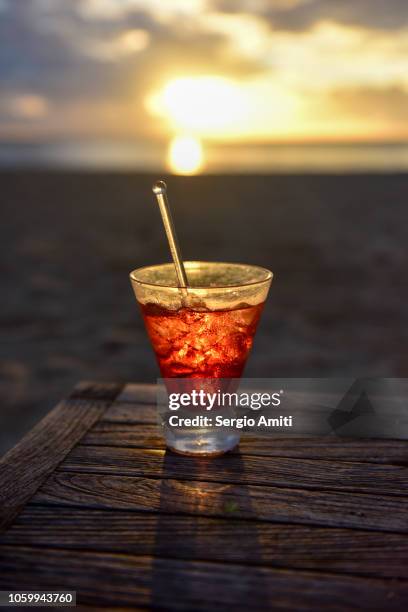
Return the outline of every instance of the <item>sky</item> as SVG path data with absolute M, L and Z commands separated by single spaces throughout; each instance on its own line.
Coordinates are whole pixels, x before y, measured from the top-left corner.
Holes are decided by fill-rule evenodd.
M 232 142 L 399 140 L 408 138 L 408 6 L 405 0 L 0 0 L 0 141 L 103 138 L 168 139 L 175 136 Z

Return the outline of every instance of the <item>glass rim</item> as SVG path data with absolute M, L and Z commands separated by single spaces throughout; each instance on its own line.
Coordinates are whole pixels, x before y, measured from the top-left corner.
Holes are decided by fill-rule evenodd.
M 210 286 L 206 285 L 196 285 L 187 289 L 196 290 L 216 291 L 222 289 L 246 287 L 263 284 L 263 283 L 271 281 L 273 278 L 273 272 L 264 267 L 253 264 L 246 264 L 239 262 L 224 262 L 216 261 L 194 260 L 188 260 L 183 263 L 187 265 L 191 264 L 195 265 L 199 264 L 214 265 L 216 266 L 221 265 L 227 266 L 252 268 L 264 273 L 265 277 L 259 280 L 247 282 L 237 283 L 227 285 L 223 284 Z M 173 262 L 167 262 L 159 264 L 154 264 L 140 267 L 133 270 L 129 273 L 130 279 L 139 285 L 167 289 L 181 289 L 178 285 L 172 284 L 154 283 L 143 281 L 137 278 L 136 274 L 148 269 L 160 268 L 164 266 L 174 266 Z

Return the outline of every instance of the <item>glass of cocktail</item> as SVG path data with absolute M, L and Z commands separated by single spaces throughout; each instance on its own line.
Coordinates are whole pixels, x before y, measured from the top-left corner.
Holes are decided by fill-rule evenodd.
M 180 288 L 175 267 L 172 263 L 144 267 L 131 272 L 130 278 L 138 302 L 141 308 L 147 331 L 156 356 L 163 379 L 184 379 L 227 380 L 240 378 L 253 342 L 254 336 L 272 279 L 272 272 L 260 266 L 232 263 L 189 261 L 184 263 L 188 284 L 188 288 Z M 234 447 L 239 441 L 239 432 L 235 430 L 218 430 L 212 428 L 189 431 L 165 428 L 167 446 L 180 453 L 212 455 L 224 453 Z

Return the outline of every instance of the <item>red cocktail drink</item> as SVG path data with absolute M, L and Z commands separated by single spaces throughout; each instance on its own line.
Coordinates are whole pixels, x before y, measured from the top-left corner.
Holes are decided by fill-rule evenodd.
M 242 374 L 253 340 L 264 303 L 253 306 L 243 304 L 229 310 L 208 311 L 182 307 L 174 311 L 149 303 L 141 306 L 146 328 L 156 355 L 163 378 L 182 377 L 207 378 L 239 378 Z

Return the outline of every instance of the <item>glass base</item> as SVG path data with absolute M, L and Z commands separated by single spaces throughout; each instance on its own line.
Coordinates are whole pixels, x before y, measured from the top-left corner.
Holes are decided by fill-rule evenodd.
M 176 432 L 169 430 L 165 430 L 166 445 L 168 449 L 178 454 L 192 456 L 212 457 L 219 456 L 234 449 L 239 443 L 240 439 L 240 434 L 235 431 L 230 433 L 230 432 L 199 431 L 183 433 L 181 430 Z
M 182 451 L 168 445 L 166 447 L 167 449 L 176 454 L 184 456 L 203 457 L 212 457 L 210 458 L 221 456 L 237 448 L 238 444 L 231 448 L 231 449 L 219 451 L 210 452 Z

